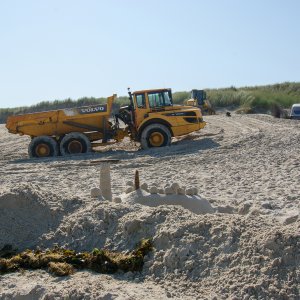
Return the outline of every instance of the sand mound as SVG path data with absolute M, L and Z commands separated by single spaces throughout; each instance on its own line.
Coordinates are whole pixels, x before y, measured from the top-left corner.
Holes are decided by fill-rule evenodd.
M 41 240 L 41 245 L 45 247 L 51 247 L 52 243 L 57 243 L 61 246 L 63 246 L 77 250 L 90 250 L 95 247 L 100 248 L 111 246 L 110 242 L 113 234 L 124 214 L 128 213 L 130 209 L 124 206 L 111 203 L 107 201 L 99 202 L 100 201 L 95 201 L 64 218 L 57 230 L 45 234 Z M 123 241 L 119 240 L 117 245 Z M 134 243 L 130 244 L 134 247 Z
M 202 289 L 207 289 L 213 291 L 218 295 L 222 295 L 226 298 L 234 296 L 240 299 L 246 295 L 257 298 L 276 297 L 280 291 L 282 297 L 290 297 L 296 299 L 298 294 L 298 283 L 300 279 L 300 255 L 299 250 L 300 240 L 299 229 L 288 227 L 283 229 L 279 226 L 272 226 L 260 218 L 246 218 L 236 215 L 207 215 L 196 218 L 178 220 L 179 215 L 172 217 L 173 225 L 163 223 L 154 240 L 157 248 L 153 260 L 148 263 L 150 275 L 160 279 L 167 278 L 179 286 L 182 280 L 189 280 L 192 287 L 194 283 L 200 284 Z M 182 292 L 186 291 L 183 286 Z
M 235 214 L 216 214 L 196 215 L 178 206 L 169 206 L 149 207 L 138 204 L 116 204 L 106 201 L 102 201 L 91 205 L 69 216 L 64 221 L 55 232 L 44 236 L 44 244 L 55 242 L 80 250 L 95 247 L 105 247 L 113 250 L 124 251 L 132 249 L 141 238 L 152 237 L 155 249 L 153 253 L 147 256 L 142 274 L 125 275 L 133 278 L 142 277 L 149 277 L 158 282 L 172 282 L 177 286 L 177 290 L 186 293 L 189 288 L 201 282 L 202 289 L 213 290 L 218 295 L 223 295 L 241 297 L 245 295 L 263 297 L 271 294 L 274 298 L 280 290 L 283 297 L 297 295 L 297 283 L 300 279 L 299 222 L 294 223 L 283 228 L 280 224 L 276 225 L 259 216 L 243 216 Z M 186 281 L 186 285 L 182 286 L 182 281 Z
M 58 225 L 63 216 L 63 211 L 68 204 L 54 194 L 46 193 L 36 185 L 24 184 L 17 184 L 15 187 L 7 189 L 1 190 L 0 197 L 0 249 L 6 244 L 10 244 L 21 250 L 34 247 L 38 244 L 38 238 L 43 234 L 50 231 Z
M 201 284 L 201 290 L 210 291 L 218 296 L 243 298 L 247 295 L 258 298 L 275 297 L 280 292 L 282 297 L 297 297 L 297 288 L 300 277 L 300 252 L 299 221 L 284 227 L 272 223 L 264 217 L 233 214 L 194 214 L 180 206 L 170 205 L 152 207 L 134 203 L 116 203 L 105 201 L 93 200 L 85 206 L 78 209 L 64 218 L 59 219 L 60 214 L 55 212 L 43 201 L 40 193 L 34 189 L 24 190 L 18 188 L 0 196 L 1 211 L 10 209 L 19 219 L 19 230 L 14 230 L 13 236 L 9 236 L 6 223 L 12 220 L 12 212 L 5 223 L 1 222 L 1 228 L 7 229 L 2 238 L 1 243 L 15 242 L 18 238 L 23 240 L 18 245 L 36 244 L 37 237 L 41 246 L 50 247 L 54 243 L 78 250 L 89 250 L 95 247 L 119 251 L 131 251 L 142 238 L 153 238 L 154 250 L 151 254 L 145 257 L 145 263 L 142 273 L 124 273 L 119 279 L 140 280 L 150 279 L 160 284 L 173 296 L 179 297 L 181 293 L 192 297 L 196 295 L 197 286 Z M 84 291 L 79 288 L 74 295 L 81 295 Z M 71 212 L 65 208 L 64 213 Z M 22 230 L 21 224 L 27 228 Z M 59 226 L 54 228 L 59 220 Z M 32 211 L 36 212 L 32 217 Z

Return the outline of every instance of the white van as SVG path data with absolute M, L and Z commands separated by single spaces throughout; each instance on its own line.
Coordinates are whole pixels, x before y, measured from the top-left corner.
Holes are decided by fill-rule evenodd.
M 293 119 L 299 119 L 300 121 L 300 104 L 293 104 L 291 108 L 290 114 L 290 118 Z

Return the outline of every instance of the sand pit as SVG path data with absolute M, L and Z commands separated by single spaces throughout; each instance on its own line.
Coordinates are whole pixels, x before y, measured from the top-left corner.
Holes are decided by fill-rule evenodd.
M 64 278 L 54 277 L 45 270 L 28 271 L 3 275 L 0 281 L 0 299 L 141 299 L 258 299 L 299 299 L 300 266 L 299 171 L 299 123 L 257 115 L 249 116 L 237 116 L 233 114 L 231 118 L 219 116 L 206 117 L 209 124 L 202 132 L 193 134 L 193 139 L 177 141 L 166 151 L 139 151 L 131 144 L 126 142 L 117 149 L 101 153 L 101 158 L 119 159 L 120 163 L 111 166 L 112 201 L 106 201 L 98 189 L 91 193 L 91 189 L 99 187 L 100 167 L 88 164 L 96 155 L 86 158 L 48 160 L 37 162 L 27 161 L 22 147 L 26 148 L 27 139 L 20 138 L 18 149 L 11 154 L 12 145 L 16 139 L 7 134 L 4 127 L 0 128 L 0 151 L 2 156 L 0 172 L 0 241 L 1 245 L 11 243 L 19 249 L 38 246 L 44 248 L 52 247 L 55 243 L 78 251 L 89 250 L 95 247 L 129 253 L 142 238 L 153 238 L 154 251 L 146 256 L 142 272 L 119 272 L 113 275 L 105 275 L 83 270 Z M 136 168 L 140 171 L 141 189 L 136 192 L 126 182 L 133 180 Z M 172 192 L 172 184 L 177 182 L 184 191 Z M 198 212 L 192 203 L 197 203 Z

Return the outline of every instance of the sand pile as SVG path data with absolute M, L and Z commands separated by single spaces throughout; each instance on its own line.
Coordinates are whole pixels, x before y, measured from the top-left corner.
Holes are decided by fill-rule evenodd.
M 59 225 L 61 220 L 66 212 L 74 209 L 80 204 L 79 200 L 73 199 L 69 201 L 64 199 L 56 194 L 50 193 L 40 189 L 38 185 L 30 184 L 17 184 L 12 188 L 2 189 L 0 193 L 0 249 L 6 244 L 10 244 L 20 250 L 27 248 L 35 247 L 38 243 L 38 240 L 41 235 L 52 230 Z
M 146 257 L 143 272 L 139 274 L 123 274 L 127 278 L 149 278 L 164 285 L 169 282 L 170 291 L 174 283 L 177 288 L 177 292 L 185 294 L 190 290 L 196 290 L 198 285 L 209 291 L 214 291 L 217 295 L 241 297 L 247 295 L 257 297 L 276 296 L 280 290 L 283 297 L 291 296 L 296 298 L 299 293 L 297 289 L 300 278 L 300 252 L 299 221 L 285 227 L 277 226 L 258 216 L 245 216 L 229 214 L 216 214 L 196 215 L 178 206 L 171 206 L 149 207 L 138 204 L 117 204 L 106 201 L 91 204 L 66 218 L 56 231 L 43 236 L 43 242 L 45 246 L 56 242 L 61 245 L 79 250 L 95 247 L 105 247 L 112 250 L 123 251 L 130 251 L 140 239 L 147 237 L 153 237 L 155 251 Z
M 300 265 L 300 254 L 299 249 L 300 245 L 299 224 L 297 229 L 293 226 L 284 228 L 270 225 L 261 218 L 246 218 L 235 215 L 206 215 L 199 218 L 190 218 L 189 222 L 186 217 L 183 222 L 178 222 L 172 226 L 165 224 L 160 229 L 155 239 L 155 244 L 157 251 L 154 255 L 153 263 L 149 263 L 151 275 L 165 280 L 167 278 L 179 286 L 183 279 L 191 282 L 190 286 L 199 287 L 215 292 L 218 297 L 222 296 L 226 298 L 234 296 L 241 298 L 247 295 L 256 298 L 276 297 L 280 291 L 282 298 L 296 299 L 299 295 Z M 182 287 L 182 293 L 186 289 Z
M 251 296 L 256 298 L 275 297 L 279 293 L 282 298 L 287 297 L 296 299 L 299 295 L 298 286 L 300 279 L 300 224 L 299 220 L 285 226 L 263 216 L 252 214 L 235 214 L 217 213 L 215 208 L 207 201 L 196 195 L 152 194 L 144 190 L 133 191 L 122 195 L 122 203 L 116 203 L 97 198 L 87 199 L 81 202 L 77 200 L 70 201 L 58 200 L 59 196 L 54 194 L 46 194 L 35 185 L 19 185 L 14 188 L 4 191 L 0 195 L 0 205 L 1 245 L 10 244 L 21 249 L 37 246 L 44 248 L 52 247 L 56 244 L 79 251 L 90 250 L 97 247 L 111 250 L 128 252 L 135 248 L 136 244 L 144 238 L 153 238 L 154 251 L 146 256 L 143 271 L 139 273 L 122 273 L 118 275 L 129 280 L 150 280 L 162 285 L 171 296 L 178 297 L 182 294 L 192 297 L 197 295 L 198 287 L 217 297 L 240 297 Z M 201 212 L 192 213 L 190 203 L 186 209 L 180 205 L 167 205 L 184 198 L 200 203 Z M 151 206 L 151 201 L 159 204 Z M 82 289 L 77 291 L 82 295 Z

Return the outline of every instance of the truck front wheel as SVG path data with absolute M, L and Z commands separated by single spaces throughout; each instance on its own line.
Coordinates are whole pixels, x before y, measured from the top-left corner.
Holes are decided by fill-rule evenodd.
M 91 143 L 89 139 L 84 134 L 76 132 L 75 132 L 68 134 L 63 137 L 60 143 L 60 152 L 62 156 L 75 154 L 79 154 L 91 152 Z
M 52 138 L 48 136 L 39 136 L 34 138 L 33 138 L 29 145 L 28 149 L 29 157 L 31 158 L 35 158 L 52 157 L 57 156 L 59 151 L 57 142 Z
M 141 135 L 141 145 L 143 149 L 148 149 L 154 147 L 160 147 L 169 146 L 171 143 L 171 135 L 170 131 L 165 125 L 159 124 L 151 124 L 146 127 L 143 131 Z

